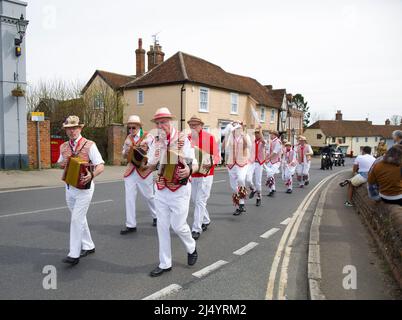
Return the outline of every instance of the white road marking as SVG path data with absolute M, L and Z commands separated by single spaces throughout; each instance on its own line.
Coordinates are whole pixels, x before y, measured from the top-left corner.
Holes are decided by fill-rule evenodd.
M 60 207 L 44 209 L 32 211 L 16 213 L 8 214 L 4 215 L 0 215 L 0 218 L 10 217 L 17 216 L 32 214 L 39 213 L 44 213 L 59 210 L 67 209 L 69 207 L 65 206 L 64 207 Z M 95 202 L 92 202 L 91 205 L 100 204 L 111 202 L 115 201 L 110 199 L 108 200 L 99 201 Z
M 295 222 L 299 213 L 304 207 L 309 198 L 323 185 L 331 176 L 324 179 L 315 186 L 308 194 L 303 200 L 302 202 L 296 210 L 293 215 L 283 234 L 274 257 L 272 264 L 268 281 L 266 295 L 265 300 L 272 300 L 274 295 L 274 290 L 277 271 L 281 258 L 285 248 L 286 241 Z
M 234 252 L 232 253 L 235 255 L 239 255 L 239 256 L 243 255 L 254 248 L 259 244 L 255 242 L 250 242 L 250 243 Z
M 216 270 L 229 262 L 222 260 L 220 260 L 192 274 L 194 276 L 198 278 L 201 278 L 205 276 L 211 272 Z
M 281 229 L 278 228 L 273 228 L 269 230 L 260 236 L 262 238 L 267 239 Z
M 222 183 L 227 181 L 225 180 L 217 180 L 219 181 L 214 181 L 213 184 L 218 183 Z
M 283 225 L 288 225 L 291 220 L 291 218 L 288 218 L 286 219 L 279 224 Z
M 9 193 L 26 191 L 41 190 L 52 189 L 56 189 L 61 188 L 65 189 L 65 185 L 56 185 L 54 186 L 37 186 L 22 188 L 8 190 L 0 191 L 0 194 L 5 193 Z M 97 185 L 109 183 L 123 182 L 123 179 L 113 179 L 115 180 L 97 181 L 96 184 Z
M 315 195 L 310 197 L 299 216 L 298 217 L 294 227 L 290 235 L 285 249 L 285 253 L 283 258 L 280 276 L 279 280 L 278 297 L 279 300 L 286 300 L 285 294 L 285 290 L 287 285 L 288 274 L 288 270 L 293 242 L 296 237 L 298 231 L 303 218 L 313 199 Z M 331 182 L 325 188 L 323 193 L 325 198 Z M 316 193 L 319 192 L 317 188 Z M 340 174 L 337 173 L 333 175 Z
M 143 300 L 156 300 L 169 295 L 177 292 L 181 290 L 182 288 L 181 286 L 176 284 L 173 284 L 166 287 L 142 299 Z

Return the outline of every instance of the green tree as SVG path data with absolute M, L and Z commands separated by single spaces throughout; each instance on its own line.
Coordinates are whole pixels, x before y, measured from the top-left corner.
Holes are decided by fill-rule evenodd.
M 293 97 L 293 101 L 296 105 L 299 110 L 303 111 L 304 115 L 303 124 L 304 129 L 307 128 L 310 122 L 310 115 L 308 103 L 307 100 L 305 103 L 304 98 L 301 94 L 297 94 Z

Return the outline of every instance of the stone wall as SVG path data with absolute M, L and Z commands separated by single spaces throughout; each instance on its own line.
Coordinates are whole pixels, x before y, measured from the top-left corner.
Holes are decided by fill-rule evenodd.
M 368 196 L 366 184 L 356 189 L 353 195 L 353 200 L 356 209 L 363 219 L 384 257 L 388 263 L 391 271 L 402 289 L 402 206 L 387 204 L 381 201 L 377 202 L 371 200 Z

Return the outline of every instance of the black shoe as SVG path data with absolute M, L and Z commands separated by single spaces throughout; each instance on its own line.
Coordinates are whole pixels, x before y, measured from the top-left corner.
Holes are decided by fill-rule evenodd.
M 250 199 L 254 198 L 254 196 L 256 192 L 256 190 L 252 190 L 250 193 L 249 198 Z
M 64 263 L 66 263 L 72 265 L 72 266 L 78 264 L 79 262 L 79 258 L 72 258 L 68 256 L 61 261 Z
M 172 270 L 172 268 L 171 267 L 166 269 L 161 269 L 163 268 L 156 267 L 155 269 L 150 272 L 150 276 L 153 277 L 157 277 L 161 275 L 165 272 L 168 272 Z
M 304 183 L 305 187 L 306 186 L 309 184 L 309 180 L 306 180 Z
M 198 258 L 198 254 L 196 248 L 192 254 L 188 254 L 188 265 L 190 265 L 191 266 L 195 264 Z
M 80 257 L 85 257 L 89 254 L 95 253 L 95 248 L 88 250 L 81 250 Z
M 137 229 L 135 226 L 134 228 L 126 227 L 126 228 L 120 231 L 121 236 L 122 235 L 125 235 L 129 233 L 136 232 L 137 230 Z
M 202 228 L 203 231 L 206 231 L 208 229 L 209 223 L 207 224 L 202 224 L 201 228 Z
M 271 191 L 274 193 L 277 191 L 275 189 Z
M 155 227 L 157 226 L 157 218 L 154 218 L 153 221 L 152 226 Z
M 273 197 L 274 193 L 274 191 L 270 191 L 268 195 L 269 197 Z
M 243 212 L 238 208 L 236 208 L 235 212 L 232 214 L 235 216 L 237 216 L 241 214 Z
M 261 198 L 257 198 L 256 200 L 256 204 L 257 208 L 259 206 L 261 206 Z
M 349 185 L 349 180 L 346 180 L 338 184 L 341 186 L 342 187 L 343 187 L 347 185 L 348 183 Z
M 242 212 L 246 212 L 245 205 L 244 204 L 240 204 L 239 206 L 239 210 Z
M 200 233 L 198 232 L 193 231 L 192 233 L 192 237 L 194 240 L 198 240 L 200 236 Z
M 292 189 L 288 189 L 286 192 L 286 193 L 291 194 L 292 193 Z

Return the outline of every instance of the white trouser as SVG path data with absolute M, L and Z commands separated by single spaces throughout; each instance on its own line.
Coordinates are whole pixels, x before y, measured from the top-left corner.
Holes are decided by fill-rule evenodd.
M 246 184 L 252 188 L 254 190 L 258 192 L 261 192 L 261 185 L 263 170 L 263 165 L 261 165 L 257 162 L 255 162 L 248 165 L 248 169 L 246 179 Z
M 191 183 L 192 187 L 192 192 L 191 197 L 195 207 L 194 212 L 194 219 L 193 223 L 192 230 L 193 231 L 201 233 L 202 231 L 202 224 L 209 224 L 210 222 L 209 214 L 207 208 L 207 202 L 210 196 L 210 193 L 213 182 L 213 176 L 212 175 L 205 177 L 193 177 Z
M 288 189 L 292 189 L 293 184 L 293 180 L 292 178 L 295 172 L 296 168 L 296 166 L 284 165 L 282 168 L 282 179 L 285 183 Z
M 79 258 L 80 256 L 81 249 L 86 250 L 92 250 L 95 246 L 92 240 L 86 217 L 87 213 L 94 191 L 94 184 L 92 181 L 90 189 L 83 190 L 75 188 L 71 186 L 66 186 L 66 203 L 71 213 L 70 236 L 70 250 L 68 256 L 72 258 Z
M 309 180 L 309 176 L 310 162 L 302 162 L 304 163 L 299 163 L 296 167 L 296 172 L 299 182 L 300 185 L 304 185 L 304 181 Z M 303 179 L 300 178 L 304 177 L 303 178 Z
M 269 163 L 264 164 L 267 175 L 268 183 L 272 184 L 271 185 L 269 188 L 270 192 L 271 191 L 276 189 L 275 177 L 275 174 L 280 173 L 280 162 L 273 164 L 271 162 L 267 162 Z
M 125 186 L 125 194 L 126 216 L 126 226 L 130 228 L 134 228 L 137 224 L 136 219 L 136 205 L 137 191 L 139 190 L 145 199 L 150 211 L 152 218 L 156 218 L 156 213 L 154 195 L 153 175 L 151 174 L 145 179 L 141 178 L 136 170 L 129 176 L 124 178 Z
M 171 243 L 170 226 L 179 237 L 184 245 L 187 253 L 193 253 L 195 249 L 196 245 L 195 241 L 192 237 L 191 231 L 187 221 L 191 191 L 191 183 L 188 184 L 173 192 L 166 188 L 162 190 L 156 190 L 155 195 L 155 201 L 157 212 L 157 220 L 158 218 L 157 228 L 159 244 L 159 256 L 160 262 L 159 267 L 163 269 L 169 268 L 172 266 Z
M 246 178 L 249 164 L 242 167 L 236 165 L 231 168 L 230 170 L 228 167 L 229 176 L 230 180 L 230 185 L 234 194 L 238 192 L 238 188 L 242 186 L 245 187 L 246 185 Z M 240 199 L 240 204 L 244 204 L 244 199 Z

